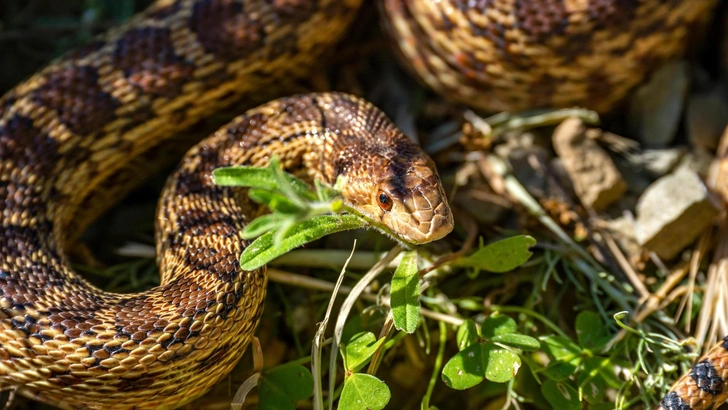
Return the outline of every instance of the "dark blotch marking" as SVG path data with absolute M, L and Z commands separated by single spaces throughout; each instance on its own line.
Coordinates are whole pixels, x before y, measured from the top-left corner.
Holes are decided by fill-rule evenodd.
M 243 4 L 234 0 L 218 1 L 207 0 L 195 4 L 188 25 L 196 33 L 200 42 L 206 51 L 225 61 L 235 61 L 262 47 L 266 38 L 263 21 L 254 19 L 250 16 L 243 13 Z
M 182 93 L 182 86 L 191 77 L 194 67 L 175 53 L 169 29 L 144 27 L 140 29 L 131 30 L 124 34 L 117 42 L 113 56 L 114 66 L 122 70 L 130 82 L 147 94 L 171 98 Z
M 664 410 L 692 410 L 689 404 L 685 403 L 676 392 L 671 392 L 665 395 L 660 404 Z
M 225 61 L 234 61 L 242 59 L 254 52 L 264 49 L 264 45 L 269 39 L 266 27 L 270 30 L 283 26 L 294 26 L 308 19 L 318 12 L 318 2 L 310 0 L 273 0 L 268 2 L 271 7 L 271 12 L 264 15 L 257 13 L 246 13 L 244 4 L 238 1 L 230 0 L 204 0 L 194 5 L 192 14 L 188 23 L 192 31 L 196 33 L 200 42 L 206 51 Z M 295 42 L 285 38 L 279 43 L 267 48 L 268 52 L 267 59 L 274 59 L 286 53 L 295 52 Z M 337 6 L 330 10 L 335 13 L 341 8 Z
M 629 27 L 635 16 L 636 10 L 640 7 L 640 3 L 632 0 L 590 0 L 588 7 L 588 11 L 590 19 L 595 22 L 595 30 L 608 29 L 615 32 L 620 32 Z M 659 25 L 663 28 L 663 23 Z
M 724 350 L 728 351 L 728 336 L 726 336 L 723 340 L 723 344 L 722 342 L 721 346 Z
M 0 127 L 0 158 L 13 161 L 17 168 L 23 169 L 27 167 L 29 171 L 36 175 L 42 176 L 47 173 L 51 172 L 58 158 L 56 141 L 34 125 L 32 120 L 16 114 L 6 122 L 5 126 Z
M 720 376 L 716 370 L 706 359 L 695 364 L 692 368 L 690 375 L 696 383 L 697 386 L 703 391 L 715 396 L 716 395 L 723 391 L 723 386 L 724 381 Z
M 46 83 L 35 92 L 35 100 L 40 104 L 56 111 L 62 123 L 66 125 L 73 133 L 80 135 L 89 135 L 94 132 L 99 133 L 105 125 L 115 118 L 115 110 L 119 107 L 119 103 L 109 94 L 102 90 L 98 83 L 99 75 L 94 68 L 87 66 L 66 67 L 60 71 L 49 73 L 46 77 Z
M 563 0 L 544 0 L 540 1 L 526 0 L 517 0 L 514 5 L 516 17 L 517 27 L 523 31 L 528 36 L 538 40 L 544 40 L 549 37 L 555 35 L 563 34 L 568 24 L 567 11 Z

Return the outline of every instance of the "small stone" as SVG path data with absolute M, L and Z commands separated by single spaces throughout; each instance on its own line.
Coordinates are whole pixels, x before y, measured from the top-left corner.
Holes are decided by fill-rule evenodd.
M 722 91 L 719 87 L 714 87 L 707 91 L 691 95 L 688 101 L 686 116 L 686 123 L 687 133 L 689 140 L 693 146 L 713 151 L 717 148 L 719 140 L 723 131 L 728 123 L 728 104 Z
M 683 157 L 687 151 L 684 147 L 674 147 L 676 148 L 656 149 L 649 149 L 631 156 L 632 162 L 642 168 L 654 177 L 661 177 L 672 171 Z
M 607 229 L 621 249 L 630 260 L 638 259 L 640 254 L 642 253 L 642 249 L 635 236 L 634 221 L 623 216 L 607 221 Z
M 630 101 L 630 110 L 628 118 L 628 123 L 631 131 L 644 146 L 651 148 L 664 148 L 674 139 L 680 122 L 684 103 L 690 82 L 689 65 L 683 61 L 677 61 L 663 66 L 654 73 L 648 82 L 636 90 Z
M 708 174 L 711 165 L 715 159 L 713 153 L 697 147 L 681 157 L 679 163 L 675 166 L 675 170 L 686 169 L 695 172 L 699 175 L 704 176 Z
M 675 257 L 687 246 L 691 243 L 707 228 L 712 224 L 713 220 L 720 212 L 718 204 L 711 197 L 697 173 L 686 168 L 682 168 L 671 174 L 667 175 L 659 179 L 648 188 L 640 198 L 636 208 L 637 216 L 635 232 L 638 241 L 642 246 L 658 255 L 662 259 L 669 260 Z
M 552 137 L 554 149 L 561 159 L 563 166 L 573 183 L 574 191 L 584 205 L 597 211 L 604 210 L 607 206 L 621 198 L 627 188 L 626 184 L 608 153 L 603 149 L 591 138 L 587 137 L 588 130 L 581 120 L 574 118 L 569 118 L 560 124 L 555 130 Z

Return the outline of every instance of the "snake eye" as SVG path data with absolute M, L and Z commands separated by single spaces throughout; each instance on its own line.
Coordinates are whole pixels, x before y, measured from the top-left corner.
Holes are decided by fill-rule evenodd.
M 391 199 L 386 193 L 381 190 L 380 189 L 377 195 L 377 200 L 378 204 L 382 209 L 386 211 L 390 211 L 391 210 L 393 205 Z

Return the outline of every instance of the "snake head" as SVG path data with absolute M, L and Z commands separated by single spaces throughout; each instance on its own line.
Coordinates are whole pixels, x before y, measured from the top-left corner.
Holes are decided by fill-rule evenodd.
M 347 202 L 360 212 L 385 226 L 395 237 L 408 243 L 423 244 L 440 239 L 452 231 L 454 225 L 453 218 L 443 187 L 432 160 L 418 149 L 420 155 L 399 157 L 385 156 L 365 161 L 372 165 L 359 174 L 364 177 L 350 179 L 343 185 L 342 192 Z
M 409 242 L 417 244 L 425 243 L 440 239 L 452 231 L 454 224 L 452 215 L 439 177 L 431 165 L 414 163 L 410 165 L 405 172 L 380 181 L 372 199 L 379 209 L 378 215 L 383 223 L 392 231 L 399 235 Z

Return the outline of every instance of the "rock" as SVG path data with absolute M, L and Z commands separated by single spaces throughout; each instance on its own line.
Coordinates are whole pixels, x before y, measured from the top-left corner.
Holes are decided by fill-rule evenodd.
M 697 173 L 686 168 L 682 168 L 673 173 L 659 179 L 648 188 L 640 198 L 637 207 L 637 217 L 635 231 L 638 242 L 648 250 L 655 252 L 661 259 L 668 260 L 673 258 L 688 245 L 694 241 L 705 229 L 709 227 L 720 211 L 717 203 L 710 195 Z
M 689 96 L 686 115 L 686 123 L 687 133 L 689 140 L 693 146 L 713 151 L 717 148 L 719 140 L 723 131 L 728 123 L 728 105 L 720 88 L 714 87 L 707 91 Z
M 699 175 L 703 176 L 707 175 L 715 158 L 712 152 L 697 147 L 681 157 L 679 163 L 675 166 L 675 170 L 686 169 L 695 172 Z
M 555 130 L 552 137 L 554 149 L 561 159 L 563 166 L 573 183 L 574 191 L 585 206 L 590 207 L 598 211 L 602 210 L 615 201 L 622 197 L 627 188 L 626 184 L 609 155 L 592 139 L 587 137 L 588 130 L 581 120 L 574 118 L 569 118 L 560 124 Z
M 647 83 L 637 89 L 630 101 L 630 107 L 628 122 L 630 130 L 645 147 L 654 148 L 664 148 L 674 139 L 681 119 L 684 103 L 690 82 L 688 62 L 679 61 L 666 64 L 655 72 Z
M 686 153 L 688 151 L 683 147 L 674 147 L 676 148 L 656 149 L 648 149 L 632 156 L 634 162 L 639 165 L 653 177 L 660 177 L 665 175 L 673 170 Z
M 608 221 L 606 227 L 609 232 L 617 243 L 629 260 L 637 260 L 642 252 L 642 248 L 638 242 L 635 236 L 634 221 L 623 216 L 619 217 Z

